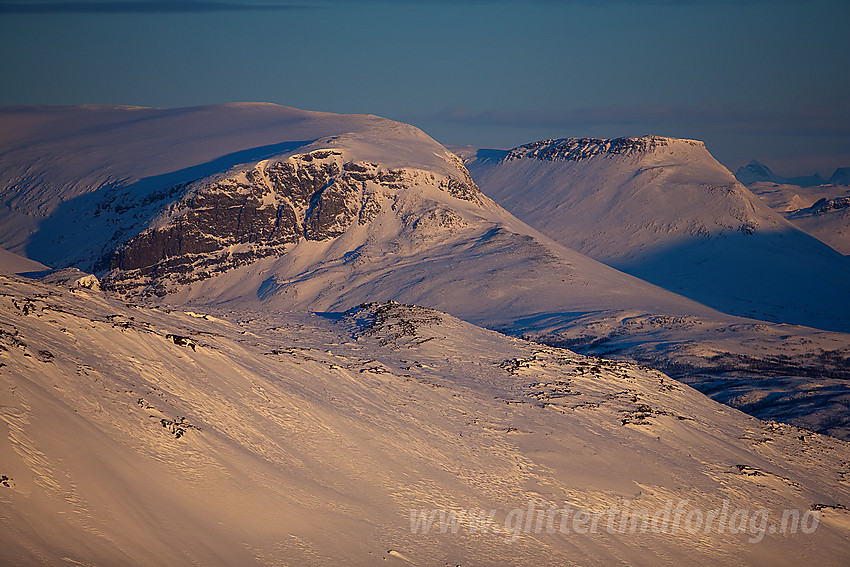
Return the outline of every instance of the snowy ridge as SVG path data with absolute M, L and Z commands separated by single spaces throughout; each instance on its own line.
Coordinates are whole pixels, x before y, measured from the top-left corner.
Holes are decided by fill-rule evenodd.
M 117 301 L 95 291 L 0 276 L 0 499 L 4 512 L 0 562 L 12 564 L 182 564 L 429 565 L 434 564 L 525 565 L 585 563 L 716 564 L 731 561 L 795 566 L 804 559 L 837 566 L 848 562 L 850 492 L 847 443 L 788 426 L 757 420 L 714 402 L 657 371 L 506 337 L 433 310 L 395 303 L 364 304 L 348 312 L 313 315 L 262 310 L 166 311 Z M 600 514 L 596 529 L 573 529 L 572 516 L 546 527 L 546 509 Z M 806 533 L 780 530 L 785 509 L 806 518 Z M 530 508 L 543 510 L 541 528 L 525 530 L 515 520 Z M 671 527 L 676 507 L 691 515 L 691 529 Z M 663 514 L 670 501 L 670 520 L 640 528 L 649 514 Z M 429 530 L 419 520 L 422 512 L 438 516 Z M 455 521 L 441 528 L 439 512 L 454 514 Z M 711 510 L 716 523 L 704 529 Z

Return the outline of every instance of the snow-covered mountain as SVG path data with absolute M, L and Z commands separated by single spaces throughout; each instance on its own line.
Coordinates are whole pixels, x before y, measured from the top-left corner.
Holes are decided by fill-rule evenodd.
M 764 204 L 712 157 L 701 142 L 648 136 L 643 138 L 546 140 L 506 151 L 481 150 L 465 162 L 481 189 L 516 216 L 558 242 L 633 275 L 727 313 L 832 330 L 850 331 L 850 296 L 843 291 L 850 278 L 850 260 L 800 230 Z
M 393 303 L 368 304 L 347 312 L 317 314 L 221 309 L 207 313 L 164 310 L 118 300 L 69 280 L 62 286 L 0 275 L 0 505 L 3 511 L 0 562 L 12 565 L 96 564 L 101 565 L 556 565 L 799 564 L 845 565 L 850 559 L 850 450 L 845 442 L 772 422 L 762 422 L 713 401 L 655 370 L 578 355 L 484 330 L 441 312 Z
M 227 169 L 238 164 L 279 154 L 319 138 L 349 132 L 367 133 L 378 130 L 382 136 L 392 135 L 386 119 L 365 115 L 345 115 L 306 111 L 266 103 L 234 103 L 221 105 L 175 109 L 99 106 L 71 107 L 0 107 L 0 185 L 3 189 L 6 206 L 0 211 L 1 247 L 22 252 L 32 232 L 45 228 L 45 220 L 60 204 L 85 205 L 85 198 L 95 191 L 108 198 L 110 189 L 131 187 L 134 194 L 147 196 L 150 205 L 162 204 L 166 196 L 157 193 Z M 409 138 L 398 149 L 402 153 L 415 147 Z M 403 129 L 404 125 L 391 123 Z
M 415 127 L 372 116 L 319 115 L 271 105 L 226 105 L 178 112 L 117 109 L 96 109 L 98 128 L 88 128 L 88 109 L 48 109 L 79 125 L 66 134 L 30 126 L 35 143 L 10 144 L 9 159 L 31 174 L 3 188 L 13 204 L 8 215 L 42 220 L 32 234 L 20 236 L 13 221 L 0 226 L 1 242 L 19 241 L 17 249 L 54 268 L 70 266 L 104 275 L 107 287 L 134 295 L 168 294 L 168 302 L 270 302 L 284 308 L 347 309 L 369 299 L 392 299 L 442 308 L 469 318 L 500 317 L 500 322 L 536 311 L 629 307 L 651 310 L 709 314 L 713 311 L 628 276 L 556 244 L 520 222 L 481 193 L 458 158 Z M 276 125 L 260 132 L 261 148 L 233 150 L 247 143 L 230 133 L 247 113 L 258 123 Z M 53 164 L 80 144 L 78 131 L 91 132 L 84 137 L 90 154 L 57 169 Z M 212 144 L 227 157 L 199 164 L 192 140 L 203 146 Z M 185 156 L 159 161 L 165 143 L 191 149 Z M 149 124 L 151 136 L 163 129 L 160 139 L 138 143 L 139 129 Z M 197 131 L 188 127 L 196 121 L 204 127 Z M 138 121 L 126 117 L 143 111 Z M 29 154 L 43 156 L 27 163 Z M 222 125 L 211 133 L 209 123 Z M 29 110 L 28 120 L 40 113 Z
M 34 232 L 20 236 L 12 222 L 0 226 L 2 238 L 52 267 L 70 266 L 99 273 L 108 291 L 183 309 L 203 309 L 345 311 L 365 302 L 393 300 L 438 309 L 474 323 L 518 335 L 533 334 L 555 344 L 569 344 L 611 355 L 661 365 L 730 404 L 841 436 L 847 427 L 845 367 L 836 362 L 850 357 L 848 335 L 789 326 L 771 327 L 751 320 L 732 317 L 618 271 L 555 242 L 521 222 L 481 193 L 458 158 L 414 127 L 371 116 L 342 116 L 303 112 L 272 105 L 227 105 L 218 107 L 164 111 L 137 109 L 25 109 L 15 114 L 24 144 L 8 144 L 30 176 L 5 188 L 15 206 L 6 214 L 32 223 Z M 828 351 L 833 388 L 812 389 L 812 363 Z M 792 415 L 786 403 L 795 398 L 794 384 L 813 391 L 811 403 Z M 70 158 L 81 137 L 86 141 L 85 167 Z M 42 112 L 69 131 L 37 128 Z M 692 347 L 721 333 L 726 338 L 709 350 Z M 771 378 L 778 367 L 788 379 L 779 391 Z M 257 148 L 250 148 L 249 128 L 258 128 Z M 178 156 L 162 150 L 170 143 L 186 151 Z M 153 140 L 147 144 L 137 141 L 141 132 Z M 751 405 L 769 395 L 772 402 Z M 729 364 L 743 356 L 748 364 Z M 43 156 L 27 163 L 25 156 Z
M 850 167 L 838 167 L 829 179 L 829 183 L 833 185 L 850 186 Z
M 850 168 L 837 168 L 827 181 L 818 175 L 796 178 L 784 178 L 776 175 L 765 166 L 754 161 L 738 170 L 736 177 L 770 206 L 793 224 L 844 255 L 850 255 L 850 216 L 844 203 L 850 195 Z
M 743 184 L 748 186 L 754 183 L 761 182 L 767 182 L 781 184 L 796 185 L 802 187 L 809 187 L 822 185 L 828 183 L 835 183 L 835 181 L 827 181 L 821 175 L 816 173 L 812 175 L 788 178 L 777 175 L 769 168 L 765 165 L 753 159 L 748 165 L 740 167 L 735 173 L 735 177 Z M 834 180 L 841 177 L 843 168 L 839 168 L 833 175 Z

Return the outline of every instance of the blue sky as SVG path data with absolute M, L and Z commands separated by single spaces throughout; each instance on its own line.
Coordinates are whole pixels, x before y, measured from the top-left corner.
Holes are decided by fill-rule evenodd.
M 831 173 L 836 166 L 850 166 L 850 2 L 839 0 L 526 0 L 460 0 L 190 1 L 0 1 L 0 104 L 123 104 L 170 107 L 237 101 L 269 101 L 305 109 L 376 114 L 418 125 L 442 143 L 508 147 L 548 137 L 638 135 L 648 133 L 702 139 L 719 160 L 733 169 L 755 157 L 782 174 Z

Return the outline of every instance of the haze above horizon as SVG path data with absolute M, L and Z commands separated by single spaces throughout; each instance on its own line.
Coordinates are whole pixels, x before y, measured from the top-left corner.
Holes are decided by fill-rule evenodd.
M 832 0 L 800 1 L 619 0 L 585 1 L 420 0 L 405 2 L 370 0 L 306 2 L 262 1 L 93 1 L 13 2 L 0 1 L 0 69 L 5 79 L 0 91 L 0 104 L 113 104 L 170 107 L 241 101 L 267 101 L 310 110 L 375 114 L 417 125 L 443 144 L 508 148 L 544 138 L 579 136 L 609 137 L 651 134 L 704 140 L 712 153 L 732 171 L 755 158 L 781 175 L 830 174 L 837 167 L 850 165 L 850 77 L 846 72 L 850 43 L 846 28 L 848 4 Z

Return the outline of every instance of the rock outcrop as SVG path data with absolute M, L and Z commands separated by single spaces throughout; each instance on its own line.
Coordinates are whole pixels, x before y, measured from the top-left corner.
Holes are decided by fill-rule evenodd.
M 325 241 L 339 237 L 353 225 L 363 225 L 372 221 L 386 203 L 407 187 L 422 183 L 432 184 L 458 199 L 476 201 L 481 193 L 458 160 L 460 179 L 425 171 L 403 168 L 387 168 L 371 161 L 347 161 L 343 150 L 321 149 L 274 160 L 261 161 L 252 167 L 197 181 L 144 230 L 124 243 L 112 255 L 104 285 L 119 292 L 142 286 L 155 295 L 164 293 L 161 279 L 167 276 L 176 284 L 197 281 L 265 257 L 282 255 L 288 245 L 302 240 Z

